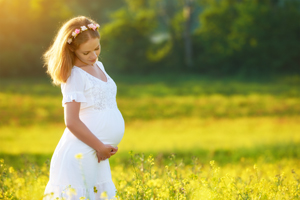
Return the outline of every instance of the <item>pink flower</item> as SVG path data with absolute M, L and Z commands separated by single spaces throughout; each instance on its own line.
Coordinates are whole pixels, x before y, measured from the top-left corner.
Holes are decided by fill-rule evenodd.
M 72 32 L 72 36 L 75 38 L 80 32 L 80 29 L 76 29 L 74 30 L 76 31 Z
M 88 25 L 89 28 L 94 30 L 95 32 L 96 27 L 97 29 L 96 25 L 95 25 L 91 23 L 91 24 Z
M 80 29 L 75 29 L 75 33 L 78 34 L 80 33 Z

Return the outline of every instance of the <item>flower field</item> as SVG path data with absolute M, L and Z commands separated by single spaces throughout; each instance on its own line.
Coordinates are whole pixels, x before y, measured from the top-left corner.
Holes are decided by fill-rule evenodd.
M 118 191 L 117 195 L 119 199 L 186 199 L 289 199 L 300 199 L 300 193 L 299 160 L 283 160 L 274 164 L 261 163 L 252 166 L 245 164 L 243 160 L 237 165 L 227 165 L 223 167 L 219 167 L 213 160 L 208 163 L 202 164 L 195 157 L 192 165 L 186 165 L 181 162 L 176 162 L 174 154 L 170 156 L 168 165 L 161 167 L 156 165 L 154 159 L 151 155 L 147 157 L 141 154 L 135 154 L 131 153 L 131 168 L 121 166 L 117 166 L 112 169 L 114 177 L 114 181 Z M 48 180 L 48 166 L 37 167 L 33 165 L 24 170 L 19 171 L 15 171 L 13 167 L 7 167 L 1 158 L 1 183 L 2 189 L 1 199 L 41 199 L 44 188 Z M 70 188 L 65 191 L 71 196 L 76 192 Z M 102 194 L 104 200 L 106 194 Z M 57 199 L 67 199 L 63 197 Z
M 184 75 L 180 77 L 174 75 L 137 77 L 133 75 L 114 78 L 118 86 L 117 102 L 126 122 L 126 130 L 117 154 L 110 159 L 113 180 L 117 189 L 119 199 L 177 199 L 217 199 L 263 200 L 300 199 L 300 106 L 300 78 L 296 76 L 262 81 L 244 81 L 236 79 L 211 79 L 194 75 Z M 29 200 L 42 199 L 44 190 L 48 180 L 50 158 L 64 130 L 60 88 L 52 87 L 48 79 L 1 79 L 0 87 L 0 199 L 20 199 Z M 64 192 L 71 195 L 76 192 L 70 187 Z M 102 196 L 105 200 L 105 192 Z

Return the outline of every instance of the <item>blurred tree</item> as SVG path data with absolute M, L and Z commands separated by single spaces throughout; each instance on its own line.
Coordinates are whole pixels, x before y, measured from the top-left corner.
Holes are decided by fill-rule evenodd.
M 155 16 L 155 12 L 151 8 L 151 2 L 144 0 L 126 0 L 127 6 L 116 11 L 111 14 L 111 22 L 105 25 L 101 32 L 103 36 L 102 42 L 103 48 L 102 53 L 104 58 L 111 66 L 115 66 L 118 70 L 127 71 L 135 71 L 133 70 L 146 71 L 149 65 L 147 61 L 146 53 L 147 49 L 151 43 L 149 39 L 151 34 L 157 25 L 154 20 Z
M 196 15 L 192 15 L 195 5 L 194 0 L 180 0 L 176 1 L 164 0 L 144 1 L 146 0 L 126 0 L 127 8 L 122 8 L 111 15 L 111 22 L 105 25 L 103 33 L 105 34 L 103 45 L 107 44 L 104 49 L 107 48 L 116 55 L 127 55 L 123 58 L 131 58 L 136 61 L 139 61 L 139 65 L 134 66 L 130 64 L 131 60 L 117 61 L 111 58 L 109 62 L 114 63 L 113 65 L 120 66 L 121 69 L 131 70 L 135 69 L 145 71 L 160 69 L 181 68 L 185 66 L 191 67 L 193 63 L 192 58 L 192 47 L 191 32 L 193 28 L 192 23 Z M 122 41 L 123 45 L 125 40 L 132 40 L 130 47 L 122 45 L 122 48 L 117 42 L 121 37 L 125 37 Z M 132 30 L 133 35 L 129 32 L 124 32 L 117 34 L 119 29 L 128 30 L 129 26 Z M 109 55 L 107 53 L 104 57 L 108 59 Z M 140 32 L 139 36 L 135 35 Z M 135 54 L 138 50 L 139 54 Z M 110 41 L 106 43 L 105 41 Z
M 5 76 L 20 75 L 18 76 L 29 75 L 33 75 L 42 74 L 45 70 L 41 68 L 43 64 L 41 58 L 42 53 L 45 49 L 46 45 L 57 31 L 57 21 L 61 21 L 70 17 L 72 13 L 68 8 L 65 3 L 66 0 L 54 0 L 50 1 L 44 0 L 2 0 L 0 3 L 0 25 L 1 29 L 0 36 L 0 75 Z
M 200 16 L 201 26 L 197 32 L 197 43 L 199 55 L 197 59 L 198 66 L 204 71 L 208 71 L 212 73 L 225 75 L 232 74 L 241 74 L 244 76 L 258 76 L 275 73 L 290 72 L 299 70 L 299 59 L 300 49 L 298 44 L 300 43 L 300 28 L 299 23 L 300 15 L 299 4 L 295 1 L 286 1 L 284 6 L 267 0 L 262 1 L 240 0 L 211 0 L 204 3 L 206 7 L 204 12 Z
M 191 68 L 193 64 L 192 51 L 191 31 L 192 16 L 192 12 L 194 1 L 192 0 L 183 0 L 184 4 L 183 9 L 183 14 L 185 23 L 184 30 L 185 51 L 185 57 L 186 65 Z
M 113 1 L 99 0 L 5 0 L 0 0 L 0 24 L 1 28 L 0 37 L 0 76 L 13 76 L 38 75 L 45 74 L 45 69 L 42 68 L 43 63 L 41 58 L 43 53 L 49 46 L 58 29 L 65 20 L 77 15 L 85 15 L 96 20 L 101 24 L 102 46 L 101 58 L 115 70 L 130 72 L 172 71 L 177 70 L 225 75 L 240 74 L 244 76 L 256 76 L 277 73 L 300 73 L 300 22 L 300 0 L 161 0 L 117 0 Z
M 197 6 L 195 0 L 181 0 L 173 1 L 167 0 L 163 0 L 158 2 L 157 8 L 153 8 L 158 10 L 158 17 L 163 24 L 167 27 L 167 32 L 170 36 L 171 42 L 171 46 L 173 47 L 173 51 L 170 52 L 172 57 L 178 59 L 175 59 L 177 64 L 172 64 L 173 67 L 177 65 L 189 68 L 193 67 L 193 48 L 191 36 L 193 31 L 193 25 L 196 21 L 195 9 L 197 12 Z
M 108 0 L 69 0 L 67 3 L 68 5 L 72 10 L 75 14 L 80 13 L 80 15 L 82 15 L 90 17 L 95 20 L 101 25 L 101 24 L 109 22 L 110 18 L 109 17 L 111 12 L 115 11 L 116 10 L 125 5 L 125 2 L 122 0 L 106 1 Z

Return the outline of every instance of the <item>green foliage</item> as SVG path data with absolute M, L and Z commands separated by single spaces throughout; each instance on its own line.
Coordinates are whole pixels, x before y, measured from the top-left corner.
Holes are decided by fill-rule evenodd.
M 288 3 L 284 6 L 280 6 L 275 4 L 270 1 L 251 1 L 247 0 L 239 1 L 225 0 L 223 1 L 209 1 L 205 10 L 200 16 L 201 26 L 198 30 L 199 37 L 195 36 L 196 44 L 196 48 L 200 47 L 201 54 L 198 58 L 198 63 L 202 63 L 202 70 L 220 74 L 242 74 L 245 76 L 260 76 L 275 73 L 294 72 L 299 71 L 298 57 L 300 50 L 298 44 L 300 40 L 299 34 L 300 28 L 299 24 L 300 12 L 297 6 L 299 4 Z
M 112 164 L 127 163 L 126 151 L 133 150 L 137 152 L 152 153 L 162 164 L 170 152 L 176 153 L 180 159 L 185 159 L 183 163 L 190 164 L 191 160 L 185 158 L 189 155 L 199 156 L 204 161 L 215 160 L 222 164 L 230 162 L 238 162 L 242 157 L 256 161 L 262 154 L 269 163 L 284 158 L 299 158 L 299 133 L 299 125 L 300 99 L 299 76 L 292 76 L 270 80 L 256 81 L 243 81 L 236 79 L 214 79 L 207 77 L 186 74 L 170 75 L 137 76 L 131 75 L 113 76 L 118 86 L 118 94 L 117 98 L 118 106 L 126 122 L 126 132 L 123 140 L 119 147 L 118 157 L 112 159 Z M 26 163 L 36 162 L 40 164 L 49 159 L 65 127 L 63 119 L 63 110 L 61 103 L 62 98 L 60 88 L 51 85 L 50 80 L 42 79 L 0 79 L 0 134 L 0 147 L 1 157 L 15 167 L 22 167 Z
M 300 28 L 298 20 L 300 16 L 299 2 L 293 1 L 289 1 L 283 5 L 269 1 L 229 0 L 220 1 L 214 0 L 199 4 L 195 4 L 194 13 L 199 15 L 199 19 L 193 21 L 199 21 L 198 26 L 192 33 L 193 41 L 194 63 L 194 67 L 193 71 L 198 71 L 211 74 L 227 76 L 233 74 L 245 77 L 250 76 L 254 77 L 267 76 L 278 73 L 284 73 L 299 72 L 298 55 L 300 50 L 297 44 L 300 42 L 299 32 Z M 149 17 L 147 23 L 155 22 L 157 26 L 147 30 L 145 37 L 139 37 L 132 33 L 124 32 L 127 34 L 114 38 L 116 45 L 111 47 L 112 52 L 120 52 L 121 58 L 114 62 L 107 62 L 113 66 L 123 66 L 122 71 L 142 71 L 146 72 L 149 70 L 182 70 L 187 71 L 184 61 L 183 41 L 184 21 L 182 12 L 184 8 L 180 1 L 173 2 L 163 1 L 160 3 L 154 3 L 147 8 L 154 11 L 152 17 Z M 116 22 L 125 18 L 125 13 L 137 16 L 140 10 L 146 13 L 143 9 L 146 4 L 144 1 L 135 2 L 127 1 L 129 9 L 122 8 L 115 14 L 121 13 L 109 23 L 105 26 L 110 26 L 109 33 L 113 35 L 114 31 L 118 32 L 119 26 L 112 27 Z M 163 31 L 168 37 L 158 43 L 154 42 L 140 45 L 140 40 L 149 40 L 149 37 L 155 37 L 159 31 Z M 128 39 L 135 38 L 131 48 L 126 45 L 121 45 L 117 39 L 123 36 Z M 139 32 L 140 28 L 145 29 L 142 25 L 137 23 L 137 19 L 131 18 L 132 23 L 136 22 L 137 26 L 133 26 L 133 32 Z M 140 52 L 141 57 L 137 58 L 136 51 Z M 129 64 L 133 61 L 138 64 Z M 202 12 L 196 8 L 201 7 Z M 147 54 L 145 58 L 145 50 Z M 113 40 L 108 38 L 109 41 Z
M 156 150 L 140 151 L 136 149 L 136 151 L 146 155 L 153 155 L 157 165 L 161 166 L 168 164 L 168 157 L 172 154 L 176 155 L 176 161 L 180 161 L 186 165 L 193 165 L 193 158 L 201 158 L 201 163 L 205 163 L 214 160 L 222 166 L 230 164 L 238 164 L 242 161 L 247 160 L 247 163 L 254 162 L 258 160 L 264 161 L 266 163 L 275 163 L 281 160 L 287 159 L 292 160 L 300 158 L 300 148 L 299 143 L 291 143 L 284 143 L 269 145 L 259 145 L 249 148 L 242 147 L 229 149 L 221 148 L 214 149 L 200 148 L 192 150 L 186 150 L 160 151 Z M 34 164 L 38 166 L 41 166 L 45 164 L 49 165 L 52 153 L 44 153 L 24 153 L 18 154 L 4 153 L 0 153 L 0 158 L 4 159 L 6 163 L 18 170 L 24 169 L 29 164 Z M 113 168 L 119 165 L 130 167 L 131 163 L 127 153 L 125 150 L 121 150 L 116 156 L 110 158 L 110 163 Z
M 102 54 L 103 60 L 116 69 L 120 71 L 124 71 L 131 72 L 135 70 L 146 71 L 149 66 L 146 55 L 147 49 L 150 44 L 149 36 L 150 34 L 156 26 L 155 20 L 154 19 L 155 15 L 153 10 L 149 9 L 146 2 L 142 1 L 131 1 L 127 0 L 129 8 L 122 8 L 118 10 L 111 14 L 111 23 L 105 25 L 102 31 L 102 43 L 103 49 Z
M 141 119 L 145 120 L 171 118 L 191 117 L 208 118 L 231 118 L 255 116 L 297 116 L 300 111 L 299 76 L 291 76 L 262 82 L 220 79 L 215 79 L 207 78 L 197 75 L 180 74 L 182 75 L 171 74 L 160 76 L 156 75 L 142 76 L 128 75 L 116 76 L 115 79 L 118 86 L 118 95 L 117 97 L 118 105 L 123 114 L 125 120 L 130 121 Z M 11 125 L 28 125 L 47 122 L 58 123 L 63 120 L 63 114 L 61 104 L 61 92 L 59 87 L 54 87 L 50 84 L 50 80 L 40 79 L 31 80 L 29 79 L 2 79 L 0 82 L 0 110 L 0 125 L 10 124 Z
M 54 35 L 57 26 L 57 22 L 69 18 L 72 14 L 65 2 L 60 0 L 49 1 L 31 0 L 17 1 L 19 0 L 4 0 L 0 2 L 0 26 L 2 27 L 0 35 L 0 44 L 1 48 L 0 59 L 1 62 L 0 75 L 3 76 L 38 75 L 43 73 L 44 71 L 41 66 L 43 65 L 41 58 L 42 52 L 47 48 L 46 45 Z
M 88 2 L 79 0 L 70 1 L 66 0 L 55 0 L 51 1 L 43 0 L 0 0 L 0 25 L 2 27 L 0 34 L 0 77 L 25 76 L 36 76 L 45 75 L 45 70 L 43 67 L 42 54 L 46 51 L 62 23 L 68 19 L 75 16 L 84 14 L 88 16 L 91 16 L 95 19 L 99 19 L 100 22 L 106 21 L 103 10 L 109 10 L 113 7 L 109 1 L 92 0 Z M 95 7 L 97 9 L 94 13 Z
M 51 1 L 41 0 L 0 0 L 0 26 L 4 27 L 0 33 L 0 77 L 46 75 L 43 67 L 42 54 L 46 51 L 62 23 L 73 16 L 84 15 L 91 17 L 101 24 L 102 41 L 102 48 L 101 59 L 115 71 L 125 73 L 144 73 L 169 71 L 188 71 L 205 74 L 212 74 L 220 76 L 237 75 L 244 77 L 268 76 L 273 74 L 292 73 L 300 73 L 299 60 L 300 26 L 299 22 L 300 14 L 300 2 L 295 0 L 279 1 L 225 0 L 193 1 L 191 9 L 191 27 L 186 27 L 186 6 L 183 0 L 156 0 L 152 1 L 138 0 L 118 0 L 114 1 L 96 0 L 85 0 L 63 1 L 55 0 Z M 186 32 L 190 32 L 191 40 L 191 56 L 193 67 L 188 69 L 186 61 Z

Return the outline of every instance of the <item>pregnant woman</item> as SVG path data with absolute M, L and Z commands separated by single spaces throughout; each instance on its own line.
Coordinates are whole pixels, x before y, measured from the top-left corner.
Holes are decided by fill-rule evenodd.
M 100 36 L 98 31 L 99 25 L 91 19 L 82 16 L 71 19 L 62 26 L 49 50 L 44 55 L 45 61 L 47 68 L 47 72 L 51 77 L 54 84 L 61 85 L 63 98 L 62 103 L 64 110 L 66 128 L 55 150 L 51 160 L 49 181 L 46 187 L 44 199 L 55 199 L 58 197 L 64 199 L 87 199 L 91 200 L 108 199 L 113 199 L 116 194 L 116 189 L 111 177 L 110 167 L 108 158 L 116 153 L 118 150 L 117 146 L 120 142 L 123 136 L 125 127 L 123 118 L 116 104 L 116 85 L 112 78 L 107 74 L 102 63 L 97 60 L 101 50 L 100 41 Z

